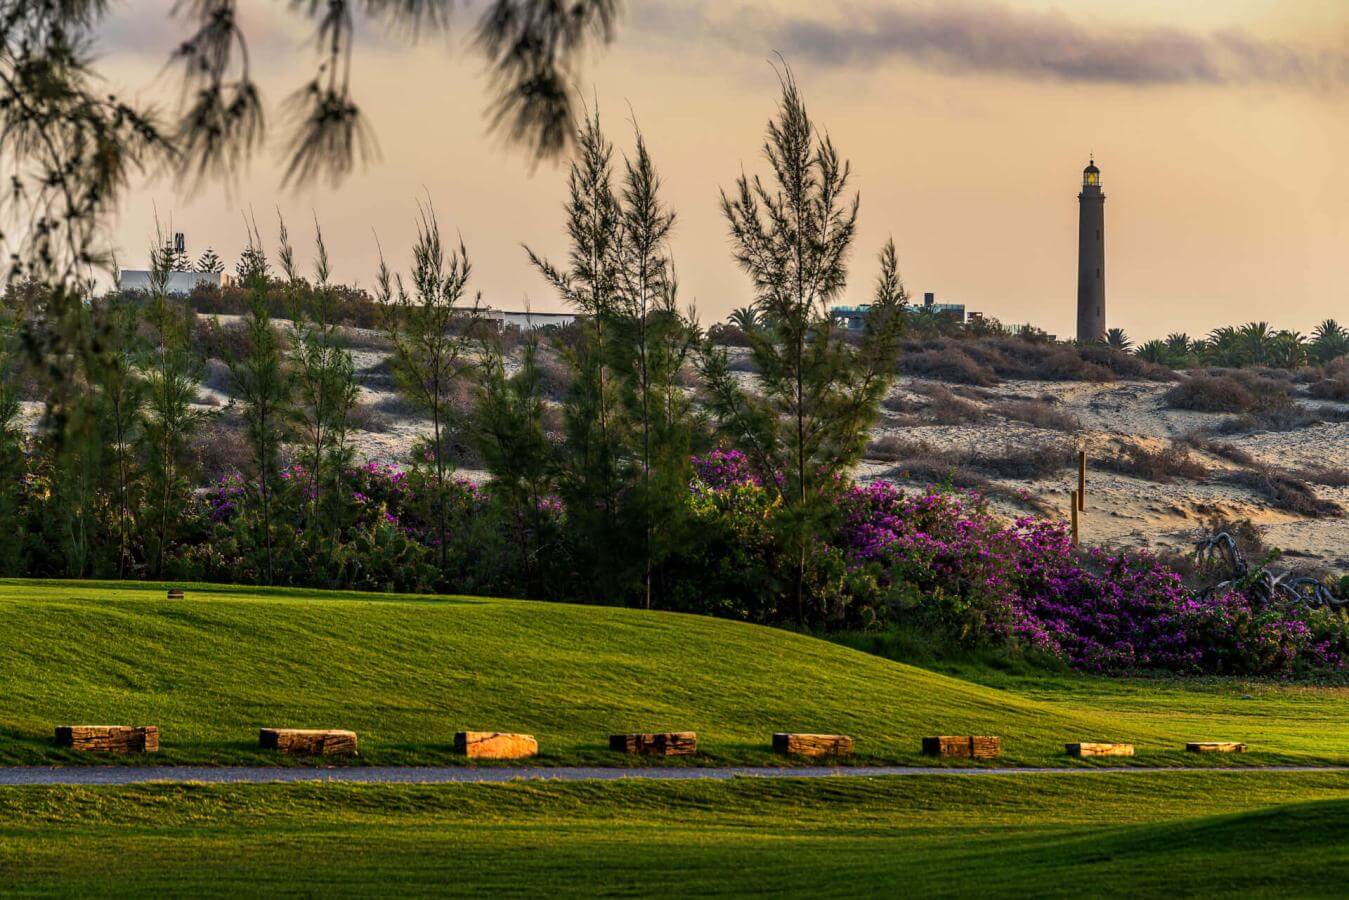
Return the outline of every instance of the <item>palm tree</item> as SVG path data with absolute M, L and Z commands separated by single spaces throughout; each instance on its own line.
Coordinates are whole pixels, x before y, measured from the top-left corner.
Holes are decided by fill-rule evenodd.
M 1206 340 L 1196 345 L 1196 350 L 1205 363 L 1212 365 L 1227 366 L 1240 366 L 1243 362 L 1242 357 L 1241 336 L 1237 329 L 1231 326 L 1222 326 L 1212 331 Z
M 1342 355 L 1349 354 L 1349 330 L 1342 326 L 1332 319 L 1326 319 L 1314 329 L 1310 347 L 1311 353 L 1316 360 L 1324 364 Z
M 757 330 L 761 324 L 760 317 L 756 309 L 750 305 L 733 310 L 729 317 L 729 322 L 747 333 Z
M 1105 345 L 1113 349 L 1123 352 L 1127 352 L 1132 346 L 1132 342 L 1122 328 L 1109 328 L 1105 336 L 1102 341 Z
M 1240 328 L 1239 333 L 1243 362 L 1261 365 L 1268 364 L 1274 340 L 1274 332 L 1266 321 L 1247 323 Z
M 1161 365 L 1171 365 L 1172 350 L 1168 343 L 1157 339 L 1151 339 L 1139 345 L 1134 352 L 1139 359 L 1148 362 Z

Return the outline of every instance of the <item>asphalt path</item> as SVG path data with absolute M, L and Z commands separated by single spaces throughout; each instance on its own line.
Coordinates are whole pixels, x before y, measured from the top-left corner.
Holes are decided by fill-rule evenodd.
M 1349 767 L 1270 766 L 1183 768 L 1113 767 L 1043 767 L 1039 768 L 831 767 L 617 768 L 595 767 L 399 767 L 382 766 L 317 768 L 169 766 L 136 767 L 110 766 L 75 766 L 67 767 L 0 767 L 0 786 L 69 785 L 85 786 L 169 783 L 245 784 L 318 782 L 396 784 L 500 783 L 521 780 L 559 781 L 564 782 L 642 780 L 727 780 L 740 778 L 860 778 L 888 776 L 919 777 L 978 777 L 994 775 L 1160 775 L 1193 772 L 1232 774 L 1349 772 Z

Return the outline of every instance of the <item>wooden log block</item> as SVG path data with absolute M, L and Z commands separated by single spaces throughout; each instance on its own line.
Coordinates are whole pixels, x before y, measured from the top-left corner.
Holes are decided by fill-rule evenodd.
M 1232 753 L 1244 753 L 1247 749 L 1246 744 L 1235 742 L 1190 742 L 1185 745 L 1188 752 L 1201 753 L 1215 752 Z
M 991 759 L 1000 756 L 1000 738 L 996 736 L 936 736 L 922 738 L 922 751 L 924 755 L 935 756 L 943 758 L 958 758 Z
M 798 733 L 774 733 L 773 738 L 773 749 L 777 754 L 803 756 L 816 758 L 829 757 L 842 758 L 852 754 L 852 740 L 850 736 L 842 735 Z
M 1065 749 L 1068 755 L 1079 758 L 1098 757 L 1134 757 L 1134 748 L 1133 744 L 1113 743 L 1070 743 L 1065 745 Z
M 183 600 L 185 595 L 183 589 L 178 588 L 168 589 L 167 595 L 167 599 L 172 600 Z
M 330 729 L 304 729 L 262 728 L 258 734 L 261 749 L 275 750 L 286 754 L 323 756 L 357 754 L 357 735 L 353 731 Z
M 532 757 L 538 754 L 538 741 L 530 735 L 494 732 L 457 732 L 454 739 L 455 752 L 476 759 L 515 759 Z
M 691 756 L 696 754 L 697 746 L 696 732 L 677 732 L 675 733 L 650 733 L 616 734 L 610 736 L 609 745 L 611 750 L 629 754 L 656 756 Z
M 159 748 L 159 731 L 157 726 L 136 726 L 70 725 L 55 728 L 55 740 L 57 745 L 83 751 L 93 751 L 115 753 L 140 753 L 157 752 Z

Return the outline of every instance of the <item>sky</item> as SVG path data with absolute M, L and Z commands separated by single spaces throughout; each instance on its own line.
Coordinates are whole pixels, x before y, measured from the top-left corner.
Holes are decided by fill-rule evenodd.
M 1101 168 L 1106 200 L 1107 320 L 1139 339 L 1257 319 L 1307 332 L 1325 317 L 1349 318 L 1349 3 L 1344 0 L 1055 0 L 631 0 L 616 42 L 588 57 L 577 79 L 620 150 L 631 150 L 634 124 L 640 125 L 678 217 L 671 243 L 683 298 L 706 324 L 753 300 L 749 281 L 733 262 L 718 195 L 742 172 L 761 173 L 764 129 L 777 101 L 776 52 L 791 65 L 813 118 L 851 162 L 862 214 L 845 302 L 866 302 L 876 275 L 878 251 L 892 235 L 911 296 L 928 292 L 1011 323 L 1031 322 L 1063 337 L 1075 322 L 1077 193 L 1090 154 Z M 444 230 L 463 237 L 484 303 L 499 308 L 564 308 L 527 261 L 524 246 L 562 261 L 566 165 L 537 165 L 487 131 L 489 88 L 482 62 L 465 44 L 479 0 L 461 6 L 457 34 L 409 41 L 362 21 L 354 57 L 354 93 L 377 134 L 379 157 L 336 188 L 281 189 L 281 128 L 272 127 L 269 146 L 232 185 L 210 184 L 188 195 L 165 177 L 137 179 L 113 226 L 120 264 L 142 266 L 158 219 L 185 233 L 193 258 L 209 245 L 232 266 L 244 241 L 243 214 L 250 209 L 270 243 L 282 214 L 305 262 L 317 219 L 341 281 L 371 287 L 380 246 L 394 267 L 407 266 L 419 202 L 432 202 Z M 163 64 L 186 28 L 163 12 L 165 0 L 123 0 L 99 35 L 100 70 L 115 90 L 168 105 L 177 97 Z M 309 25 L 280 0 L 240 0 L 257 75 L 271 108 L 308 78 L 314 63 Z

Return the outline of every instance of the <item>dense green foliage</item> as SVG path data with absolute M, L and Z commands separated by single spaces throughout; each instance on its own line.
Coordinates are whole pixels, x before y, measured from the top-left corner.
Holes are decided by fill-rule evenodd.
M 845 782 L 758 780 L 710 783 L 518 784 L 462 786 L 169 786 L 7 789 L 0 798 L 0 879 L 19 892 L 91 895 L 109 892 L 202 895 L 253 893 L 350 896 L 460 893 L 600 896 L 656 893 L 675 885 L 697 895 L 745 894 L 1075 896 L 1116 893 L 1134 896 L 1338 896 L 1349 867 L 1349 846 L 1341 834 L 1349 780 L 1342 774 L 1194 774 L 869 779 Z

